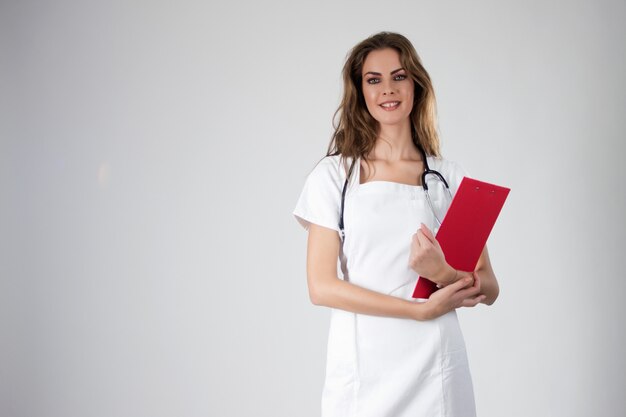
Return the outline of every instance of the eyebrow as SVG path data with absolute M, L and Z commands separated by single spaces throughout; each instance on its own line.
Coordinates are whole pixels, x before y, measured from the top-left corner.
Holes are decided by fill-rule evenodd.
M 363 76 L 370 74 L 379 76 L 383 75 L 381 73 L 370 71 L 366 72 L 368 73 L 363 74 Z M 403 68 L 399 68 L 390 72 L 390 75 L 393 75 L 398 72 L 402 70 L 403 70 Z

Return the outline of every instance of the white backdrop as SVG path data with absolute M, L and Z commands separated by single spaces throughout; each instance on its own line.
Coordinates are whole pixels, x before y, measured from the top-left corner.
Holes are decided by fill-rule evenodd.
M 437 95 L 444 156 L 459 162 L 475 177 L 513 188 L 488 244 L 502 293 L 494 305 L 460 310 L 480 416 L 625 416 L 624 300 L 626 287 L 621 261 L 625 237 L 624 142 L 626 99 L 625 2 L 510 1 L 286 2 L 217 3 L 198 1 L 1 1 L 0 6 L 0 415 L 13 417 L 206 416 L 319 416 L 329 310 L 309 304 L 305 273 L 306 234 L 291 214 L 307 173 L 325 152 L 332 131 L 331 118 L 341 95 L 340 71 L 349 48 L 379 30 L 399 31 L 411 39 L 432 77 Z

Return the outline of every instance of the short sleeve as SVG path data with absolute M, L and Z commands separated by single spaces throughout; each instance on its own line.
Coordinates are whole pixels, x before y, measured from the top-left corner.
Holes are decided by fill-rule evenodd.
M 297 221 L 307 230 L 312 223 L 339 231 L 339 223 L 341 199 L 344 178 L 340 169 L 339 156 L 325 156 L 314 168 L 307 177 L 293 213 Z

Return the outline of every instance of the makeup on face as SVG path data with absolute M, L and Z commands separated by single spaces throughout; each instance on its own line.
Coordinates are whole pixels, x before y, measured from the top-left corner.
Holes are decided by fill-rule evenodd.
M 413 81 L 407 74 L 401 64 L 398 52 L 393 49 L 388 48 L 384 49 L 371 51 L 366 58 L 363 66 L 362 87 L 363 93 L 368 110 L 372 116 L 381 123 L 388 124 L 398 123 L 409 116 L 413 105 Z

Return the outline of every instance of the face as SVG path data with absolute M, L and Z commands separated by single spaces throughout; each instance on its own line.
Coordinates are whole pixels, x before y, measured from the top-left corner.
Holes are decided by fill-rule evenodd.
M 409 123 L 409 116 L 413 107 L 414 93 L 414 82 L 409 76 L 406 70 L 402 68 L 399 54 L 395 49 L 386 48 L 384 49 L 371 51 L 365 59 L 362 71 L 362 90 L 369 113 L 382 125 L 391 125 L 405 123 Z

